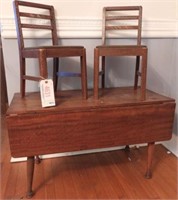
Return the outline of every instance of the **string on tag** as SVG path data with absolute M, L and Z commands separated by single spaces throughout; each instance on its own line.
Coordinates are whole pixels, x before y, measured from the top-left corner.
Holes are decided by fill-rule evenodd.
M 44 80 L 47 79 L 41 76 L 38 78 L 41 78 L 41 80 Z

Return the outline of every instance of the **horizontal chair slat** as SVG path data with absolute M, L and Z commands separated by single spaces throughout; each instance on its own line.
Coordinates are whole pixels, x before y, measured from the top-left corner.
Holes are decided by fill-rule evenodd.
M 40 4 L 38 3 L 28 2 L 18 1 L 18 5 L 29 7 L 39 8 L 44 9 L 48 9 L 49 10 L 54 6 Z
M 138 26 L 106 26 L 105 29 L 108 30 L 129 30 L 138 29 Z
M 45 19 L 51 19 L 51 16 L 47 15 L 37 14 L 31 13 L 27 13 L 21 12 L 18 14 L 22 17 L 36 18 Z
M 38 81 L 42 80 L 42 77 L 38 77 L 25 75 L 24 74 L 23 79 L 33 80 L 34 81 Z
M 139 18 L 139 16 L 107 16 L 106 19 L 107 21 L 114 20 L 138 20 Z
M 140 6 L 134 6 L 130 7 L 124 6 L 122 7 L 105 7 L 105 10 L 108 11 L 118 11 L 121 10 L 119 11 L 132 10 L 138 10 L 142 7 Z
M 43 25 L 29 24 L 21 24 L 22 28 L 26 28 L 39 29 L 45 29 L 52 30 L 52 27 L 51 26 Z

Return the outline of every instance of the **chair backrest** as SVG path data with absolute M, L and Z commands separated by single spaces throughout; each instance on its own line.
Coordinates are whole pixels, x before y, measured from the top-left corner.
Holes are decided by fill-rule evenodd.
M 24 48 L 24 41 L 23 30 L 26 29 L 33 29 L 46 30 L 50 31 L 53 46 L 58 44 L 57 32 L 55 18 L 54 7 L 50 5 L 46 5 L 42 4 L 29 2 L 14 0 L 13 4 L 14 10 L 14 14 L 15 18 L 16 26 L 18 41 L 19 48 L 20 50 Z
M 102 43 L 104 46 L 106 43 L 106 36 L 108 31 L 118 31 L 125 30 L 123 31 L 130 30 L 135 30 L 136 32 L 137 41 L 137 45 L 141 45 L 141 36 L 142 16 L 142 7 L 140 6 L 121 6 L 117 7 L 104 7 L 103 10 L 103 16 Z

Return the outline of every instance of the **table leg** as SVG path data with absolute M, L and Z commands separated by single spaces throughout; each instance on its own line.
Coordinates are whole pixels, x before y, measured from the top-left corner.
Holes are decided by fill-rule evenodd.
M 35 162 L 36 164 L 40 164 L 41 163 L 41 159 L 38 154 L 36 157 L 35 155 Z
M 30 157 L 27 157 L 27 192 L 26 196 L 27 198 L 31 198 L 34 194 L 34 192 L 32 190 L 33 177 L 34 171 L 34 165 L 35 161 L 34 156 Z
M 155 144 L 154 142 L 150 142 L 152 143 L 148 143 L 148 155 L 147 164 L 147 168 L 145 176 L 145 178 L 149 179 L 152 178 L 152 171 L 151 171 L 153 156 L 154 152 Z
M 124 151 L 125 149 L 125 152 L 129 161 L 131 161 L 131 153 L 129 145 L 126 145 Z

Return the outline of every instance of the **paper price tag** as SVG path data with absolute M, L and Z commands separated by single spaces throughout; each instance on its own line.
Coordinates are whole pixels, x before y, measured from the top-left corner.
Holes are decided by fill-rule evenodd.
M 43 79 L 45 80 L 41 80 L 40 83 L 40 91 L 41 97 L 42 107 L 48 107 L 55 106 L 55 101 L 54 92 L 53 81 L 50 79 Z

